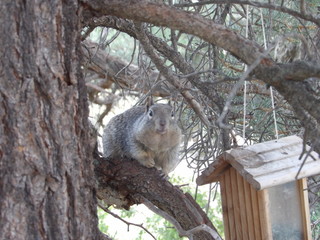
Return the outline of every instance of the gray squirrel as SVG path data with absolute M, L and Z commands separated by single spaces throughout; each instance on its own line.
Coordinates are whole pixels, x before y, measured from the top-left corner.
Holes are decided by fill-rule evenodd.
M 174 170 L 179 162 L 179 147 L 181 139 L 181 131 L 176 122 L 173 109 L 170 104 L 153 104 L 153 100 L 149 100 L 145 106 L 136 106 L 129 109 L 123 113 L 112 118 L 105 128 L 102 139 L 104 153 L 104 157 L 117 157 L 126 156 L 135 159 L 148 168 L 155 167 L 162 170 L 165 175 Z

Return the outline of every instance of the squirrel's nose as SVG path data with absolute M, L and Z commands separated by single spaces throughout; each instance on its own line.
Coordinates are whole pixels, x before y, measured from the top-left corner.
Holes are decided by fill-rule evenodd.
M 166 120 L 162 119 L 161 121 L 160 119 L 160 126 L 164 127 L 166 124 Z

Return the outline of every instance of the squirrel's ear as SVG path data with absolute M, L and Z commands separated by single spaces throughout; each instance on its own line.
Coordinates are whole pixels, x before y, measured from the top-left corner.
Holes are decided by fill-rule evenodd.
M 152 96 L 148 96 L 150 97 L 147 97 L 146 102 L 146 112 L 148 112 L 148 111 L 151 105 L 152 107 L 153 103 L 154 105 Z

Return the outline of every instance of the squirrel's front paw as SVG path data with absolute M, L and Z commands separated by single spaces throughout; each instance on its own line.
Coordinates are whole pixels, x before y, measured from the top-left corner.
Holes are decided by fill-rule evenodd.
M 155 162 L 154 159 L 150 158 L 148 159 L 146 159 L 140 163 L 144 164 L 143 165 L 149 168 L 151 168 L 155 166 Z

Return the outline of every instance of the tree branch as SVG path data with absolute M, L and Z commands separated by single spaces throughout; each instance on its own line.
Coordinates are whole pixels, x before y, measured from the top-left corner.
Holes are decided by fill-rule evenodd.
M 153 234 L 144 227 L 143 228 L 143 224 L 137 224 L 130 222 L 127 221 L 122 218 L 105 207 L 100 204 L 97 205 L 104 211 L 109 214 L 113 216 L 113 217 L 118 219 L 126 224 L 127 224 L 128 228 L 128 232 L 129 230 L 129 226 L 131 225 L 141 228 L 146 232 L 154 239 L 156 240 L 156 239 Z
M 264 8 L 274 10 L 281 12 L 286 13 L 292 16 L 305 20 L 310 21 L 320 26 L 320 20 L 319 18 L 312 15 L 306 13 L 305 8 L 303 1 L 301 1 L 300 8 L 301 12 L 295 11 L 289 8 L 272 4 L 254 1 L 238 0 L 211 0 L 207 1 L 203 1 L 191 3 L 176 4 L 173 6 L 178 7 L 185 7 L 200 6 L 208 4 L 240 4 L 253 6 L 259 8 Z
M 263 54 L 263 49 L 255 43 L 246 39 L 235 32 L 230 30 L 223 26 L 201 16 L 183 11 L 176 8 L 152 2 L 140 1 L 116 0 L 106 0 L 102 1 L 96 0 L 89 0 L 84 7 L 84 18 L 86 23 L 93 17 L 99 17 L 105 15 L 110 15 L 130 19 L 141 22 L 148 22 L 160 26 L 167 26 L 173 29 L 179 30 L 183 32 L 195 35 L 207 41 L 224 49 L 243 61 L 248 64 L 252 63 Z M 130 10 L 127 9 L 128 4 L 130 4 Z M 271 60 L 267 58 L 264 62 L 267 62 Z
M 125 158 L 121 159 L 107 159 L 100 157 L 96 151 L 94 155 L 95 161 L 95 173 L 98 184 L 97 191 L 97 195 L 108 204 L 113 204 L 117 202 L 119 207 L 127 209 L 134 204 L 142 204 L 146 199 L 158 208 L 165 212 L 175 219 L 181 226 L 184 229 L 190 230 L 202 224 L 206 224 L 216 232 L 216 236 L 219 236 L 216 230 L 206 215 L 192 198 L 185 194 L 179 189 L 163 178 L 160 171 L 154 168 L 147 168 L 139 164 L 137 161 Z M 213 237 L 205 231 L 194 233 L 195 239 L 219 239 Z M 110 198 L 105 196 L 117 192 Z M 117 195 L 118 199 L 115 199 Z
M 245 63 L 249 65 L 253 63 L 258 59 L 262 59 L 258 67 L 262 68 L 275 65 L 271 58 L 263 55 L 263 49 L 254 42 L 243 37 L 219 24 L 217 24 L 199 15 L 193 14 L 171 7 L 161 4 L 146 2 L 135 2 L 130 5 L 130 11 L 122 11 L 128 3 L 128 0 L 107 1 L 103 6 L 98 3 L 94 0 L 91 0 L 93 6 L 94 2 L 102 8 L 96 10 L 99 16 L 104 15 L 102 14 L 117 16 L 123 18 L 128 18 L 137 21 L 153 23 L 159 26 L 164 26 L 179 30 L 183 32 L 195 35 L 211 43 L 228 51 L 240 59 Z M 307 78 L 317 76 L 319 76 L 319 67 L 314 67 L 314 64 L 309 64 L 308 68 L 312 71 L 304 71 L 304 75 L 299 74 L 298 76 Z M 289 76 L 282 75 L 285 79 L 290 79 L 295 80 L 294 75 L 290 74 Z M 90 11 L 87 7 L 85 11 L 89 16 Z M 297 64 L 293 69 L 297 69 Z M 91 21 L 88 18 L 87 23 Z M 133 30 L 131 34 L 135 34 Z

